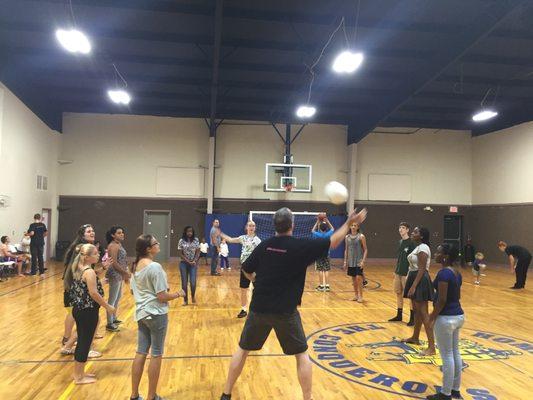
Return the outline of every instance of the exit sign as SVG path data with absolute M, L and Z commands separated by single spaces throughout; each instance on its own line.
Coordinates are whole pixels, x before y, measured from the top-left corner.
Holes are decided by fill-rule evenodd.
M 452 213 L 458 213 L 458 207 L 456 206 L 450 206 L 449 208 L 449 212 Z

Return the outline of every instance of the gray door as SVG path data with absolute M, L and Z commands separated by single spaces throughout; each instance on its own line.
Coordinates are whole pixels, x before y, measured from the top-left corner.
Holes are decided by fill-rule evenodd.
M 454 246 L 462 254 L 462 230 L 463 232 L 462 216 L 456 215 L 448 215 L 444 217 L 444 242 Z
M 170 226 L 171 218 L 170 211 L 148 210 L 144 210 L 144 226 L 143 230 L 144 234 L 150 234 L 156 237 L 157 240 L 160 244 L 160 252 L 155 260 L 159 262 L 167 262 L 170 256 Z

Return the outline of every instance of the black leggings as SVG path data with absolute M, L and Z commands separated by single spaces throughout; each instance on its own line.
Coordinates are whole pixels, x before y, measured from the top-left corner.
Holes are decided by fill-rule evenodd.
M 73 308 L 73 316 L 76 322 L 77 336 L 77 342 L 74 357 L 77 362 L 85 363 L 88 359 L 88 355 L 98 323 L 99 313 L 99 307 L 95 307 L 93 308 L 81 309 Z

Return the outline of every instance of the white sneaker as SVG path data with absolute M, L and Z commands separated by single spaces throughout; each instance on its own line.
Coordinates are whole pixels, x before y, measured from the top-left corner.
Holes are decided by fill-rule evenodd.
M 479 281 L 475 281 L 475 284 L 478 285 L 481 283 Z
M 229 270 L 227 271 L 231 270 L 231 267 L 226 268 Z

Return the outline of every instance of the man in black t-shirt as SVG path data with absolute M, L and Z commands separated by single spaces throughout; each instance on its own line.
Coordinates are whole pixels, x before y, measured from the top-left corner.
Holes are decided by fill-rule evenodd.
M 44 251 L 44 239 L 48 233 L 46 225 L 42 222 L 40 214 L 34 214 L 34 222 L 29 226 L 28 230 L 28 234 L 31 238 L 30 247 L 30 252 L 32 257 L 31 264 L 31 275 L 36 275 L 38 266 L 40 275 L 45 273 L 43 253 Z
M 505 252 L 508 256 L 511 272 L 514 269 L 516 277 L 516 281 L 514 285 L 511 289 L 524 289 L 526 280 L 528 269 L 532 259 L 531 253 L 525 248 L 521 246 L 516 245 L 512 245 L 508 246 L 506 242 L 501 241 L 497 243 L 500 251 Z
M 353 212 L 344 225 L 340 228 L 328 239 L 301 239 L 293 237 L 294 219 L 292 212 L 287 208 L 282 208 L 275 213 L 273 221 L 276 235 L 260 243 L 242 265 L 242 270 L 246 277 L 255 283 L 249 314 L 242 332 L 237 352 L 233 355 L 221 400 L 231 400 L 231 391 L 243 368 L 247 357 L 250 351 L 260 350 L 273 328 L 285 355 L 296 355 L 298 377 L 302 389 L 304 400 L 310 400 L 312 396 L 312 365 L 307 352 L 307 341 L 297 307 L 300 303 L 304 289 L 307 267 L 318 259 L 326 256 L 330 248 L 335 248 L 342 243 L 352 223 L 362 223 L 366 217 L 366 208 L 358 213 Z

